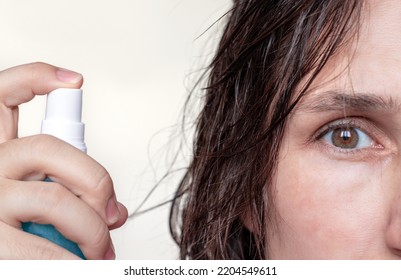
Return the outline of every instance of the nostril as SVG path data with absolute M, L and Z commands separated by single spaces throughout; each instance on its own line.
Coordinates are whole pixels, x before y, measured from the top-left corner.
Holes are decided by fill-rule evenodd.
M 393 255 L 395 255 L 401 257 L 401 222 L 400 215 L 399 211 L 394 211 L 392 215 L 390 216 L 389 221 L 385 230 L 385 239 L 386 245 Z

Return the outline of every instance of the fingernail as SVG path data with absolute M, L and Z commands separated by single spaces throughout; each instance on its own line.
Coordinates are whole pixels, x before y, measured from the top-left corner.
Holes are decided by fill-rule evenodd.
M 59 68 L 56 73 L 58 79 L 62 82 L 66 83 L 70 83 L 74 84 L 80 82 L 82 79 L 83 78 L 81 74 L 67 69 L 61 68 Z
M 106 207 L 106 217 L 110 225 L 114 224 L 115 223 L 119 220 L 121 214 L 120 214 L 115 197 L 113 197 L 109 199 L 109 200 Z
M 114 260 L 116 256 L 115 254 L 115 250 L 112 242 L 111 242 L 109 247 L 107 251 L 104 256 L 104 260 Z

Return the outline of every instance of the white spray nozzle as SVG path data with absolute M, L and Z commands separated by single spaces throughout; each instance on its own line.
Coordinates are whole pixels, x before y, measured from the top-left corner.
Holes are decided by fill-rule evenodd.
M 64 141 L 65 141 L 86 153 L 86 146 L 84 140 L 84 123 L 81 122 L 82 108 L 82 89 L 73 89 L 61 88 L 55 90 L 48 94 L 47 99 L 45 119 L 42 122 L 42 126 L 41 133 L 52 135 Z

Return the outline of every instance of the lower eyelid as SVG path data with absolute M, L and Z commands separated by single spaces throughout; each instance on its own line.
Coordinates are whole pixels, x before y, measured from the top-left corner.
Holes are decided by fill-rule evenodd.
M 358 161 L 362 161 L 366 159 L 377 159 L 386 155 L 383 145 L 376 145 L 371 148 L 349 149 L 349 150 L 336 147 L 332 145 L 325 144 L 321 144 L 318 148 L 322 150 L 332 158 L 335 159 L 343 160 Z

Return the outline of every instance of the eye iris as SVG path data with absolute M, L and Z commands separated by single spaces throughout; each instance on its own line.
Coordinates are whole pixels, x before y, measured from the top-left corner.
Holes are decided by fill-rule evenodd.
M 338 128 L 333 131 L 332 137 L 332 141 L 334 145 L 334 146 L 345 149 L 351 149 L 356 147 L 358 143 L 359 139 L 358 133 L 357 133 L 355 129 L 351 128 Z

